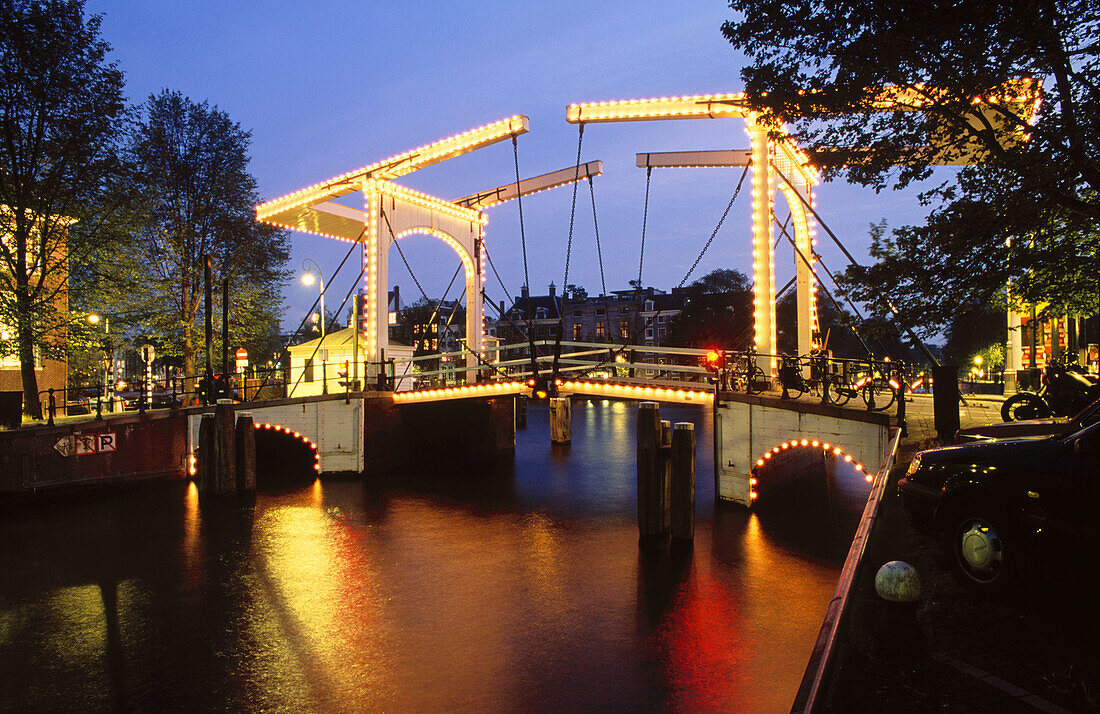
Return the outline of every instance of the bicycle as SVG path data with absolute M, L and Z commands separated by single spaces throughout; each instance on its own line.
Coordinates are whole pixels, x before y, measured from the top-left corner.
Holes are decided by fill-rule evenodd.
M 731 391 L 744 391 L 749 394 L 757 394 L 762 392 L 767 388 L 768 382 L 767 377 L 762 369 L 756 363 L 757 354 L 751 348 L 748 352 L 738 353 L 736 357 L 723 373 L 722 377 L 724 386 Z
M 802 358 L 785 355 L 780 356 L 779 383 L 784 391 L 784 398 L 798 399 L 805 393 L 812 390 L 816 393 L 816 387 L 812 379 L 808 380 L 803 377 L 803 367 Z M 811 362 L 811 376 L 813 373 L 813 368 Z
M 897 394 L 895 387 L 896 381 L 891 379 L 889 366 L 880 371 L 874 360 L 869 358 L 867 362 L 868 371 L 863 373 L 853 386 L 858 390 L 868 410 L 875 411 L 884 411 L 894 404 Z

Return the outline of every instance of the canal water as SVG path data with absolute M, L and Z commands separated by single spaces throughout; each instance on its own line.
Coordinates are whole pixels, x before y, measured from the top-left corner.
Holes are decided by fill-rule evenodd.
M 528 429 L 517 432 L 516 454 L 491 467 L 441 466 L 429 472 L 344 481 L 308 481 L 240 499 L 200 498 L 192 485 L 169 484 L 73 494 L 3 507 L 0 513 L 0 709 L 7 711 L 181 710 L 284 711 L 574 711 L 578 710 L 783 711 L 789 709 L 836 582 L 867 487 L 858 473 L 843 477 L 829 495 L 799 499 L 758 513 L 714 504 L 710 411 L 700 407 L 661 407 L 662 419 L 695 422 L 698 436 L 697 531 L 692 552 L 641 554 L 636 540 L 635 403 L 594 401 L 574 403 L 572 446 L 550 446 L 546 407 L 532 403 Z

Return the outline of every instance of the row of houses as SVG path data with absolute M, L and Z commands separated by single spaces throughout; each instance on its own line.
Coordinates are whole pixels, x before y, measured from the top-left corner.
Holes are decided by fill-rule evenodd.
M 552 282 L 544 295 L 532 295 L 525 286 L 509 307 L 504 302 L 486 307 L 486 344 L 493 362 L 529 358 L 528 341 L 557 340 L 563 328 L 562 341 L 651 346 L 667 346 L 673 324 L 683 310 L 687 292 L 676 288 L 670 293 L 652 287 L 615 291 L 605 295 L 589 296 L 580 290 L 560 295 Z M 414 357 L 442 356 L 418 361 L 414 370 L 398 365 L 394 374 L 397 390 L 410 389 L 416 384 L 461 382 L 463 373 L 455 370 L 464 360 L 449 355 L 462 352 L 466 336 L 465 308 L 456 301 L 419 301 L 411 305 L 402 303 L 399 286 L 389 293 L 389 344 L 386 357 L 399 361 Z M 345 363 L 353 359 L 355 340 L 352 326 L 320 338 L 291 347 L 291 383 L 296 383 L 295 396 L 322 392 L 327 375 L 329 392 L 339 388 Z

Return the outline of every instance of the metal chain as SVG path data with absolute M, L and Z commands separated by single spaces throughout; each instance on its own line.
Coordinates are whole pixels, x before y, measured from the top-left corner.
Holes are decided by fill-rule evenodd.
M 581 153 L 583 141 L 584 124 L 580 122 L 577 155 L 575 166 L 575 174 L 573 184 L 571 209 L 565 263 L 565 267 L 562 288 L 563 297 L 567 285 L 571 254 L 571 248 L 573 237 L 576 205 L 577 187 L 579 180 L 579 174 Z
M 641 236 L 641 245 L 640 252 L 638 276 L 636 288 L 636 299 L 640 292 L 642 281 L 642 276 L 648 213 L 648 201 L 650 190 L 650 184 L 652 171 L 652 167 L 647 166 L 646 183 L 643 212 L 643 222 Z
M 482 254 L 486 257 L 491 268 L 506 297 L 510 299 L 512 297 L 512 293 L 507 289 L 500 276 L 484 243 L 482 246 Z
M 749 164 L 746 164 L 745 168 L 732 196 L 719 221 L 702 250 L 686 274 L 677 287 L 682 288 L 696 268 L 701 260 L 712 244 L 719 230 L 731 209 L 741 189 L 749 168 Z
M 589 174 L 588 180 L 591 198 L 596 246 L 601 279 L 601 286 L 602 294 L 607 295 L 604 268 L 602 260 L 602 254 L 596 209 L 596 203 L 594 193 L 594 184 L 593 177 Z
M 530 291 L 530 286 L 525 236 L 524 222 L 522 208 L 522 194 L 520 184 L 521 180 L 518 162 L 518 143 L 516 135 L 512 134 L 512 138 L 516 181 L 517 203 L 518 209 L 524 272 L 524 283 Z
M 404 264 L 422 295 L 425 300 L 430 303 L 430 299 L 415 274 L 402 250 L 401 246 L 394 233 L 387 214 L 383 209 L 381 213 L 386 222 L 388 230 L 392 239 L 393 244 L 398 250 L 400 256 Z

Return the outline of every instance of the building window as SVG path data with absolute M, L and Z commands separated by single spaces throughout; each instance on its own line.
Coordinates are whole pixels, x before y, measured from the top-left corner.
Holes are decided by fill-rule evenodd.
M 667 335 L 666 328 L 664 327 L 659 327 L 657 331 L 657 335 L 659 338 L 663 338 Z
M 597 308 L 594 313 L 598 316 L 602 316 L 606 313 L 605 312 L 604 308 Z
M 314 382 L 314 363 L 312 359 L 307 359 L 304 364 L 302 381 L 307 382 Z
M 666 322 L 666 318 L 667 316 L 663 314 L 659 314 L 657 317 L 657 322 L 660 323 L 664 323 Z
M 626 306 L 621 306 L 619 309 L 619 313 L 622 314 L 626 314 L 630 312 L 630 308 Z
M 579 310 L 574 310 L 572 314 L 573 318 L 578 318 L 582 316 L 582 312 Z
M 625 340 L 629 338 L 629 320 L 620 320 L 619 325 L 620 338 Z
M 644 303 L 644 310 L 648 312 L 654 310 L 654 300 L 646 300 Z
M 573 341 L 582 341 L 582 325 L 578 324 L 573 324 Z
M 645 338 L 650 341 L 653 337 L 653 328 L 646 328 L 645 333 Z
M 604 321 L 597 321 L 595 327 L 595 334 L 596 340 L 602 340 L 606 338 L 606 329 Z

